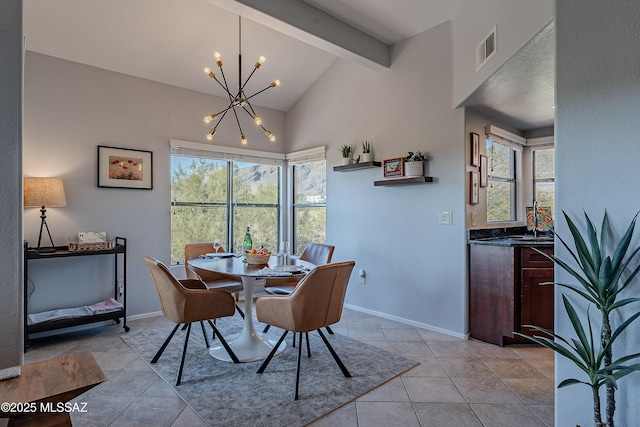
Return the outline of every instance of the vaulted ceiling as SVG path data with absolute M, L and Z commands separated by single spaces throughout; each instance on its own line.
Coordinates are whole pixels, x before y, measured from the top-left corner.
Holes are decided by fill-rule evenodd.
M 225 96 L 223 90 L 201 72 L 206 65 L 215 70 L 214 50 L 221 53 L 227 78 L 231 86 L 236 85 L 239 42 L 239 18 L 242 14 L 242 52 L 244 77 L 261 54 L 267 60 L 247 85 L 247 93 L 253 93 L 267 86 L 271 81 L 279 79 L 283 84 L 268 95 L 257 96 L 252 103 L 286 112 L 337 58 L 341 57 L 375 70 L 381 70 L 388 66 L 390 45 L 452 19 L 463 0 L 260 0 L 29 0 L 24 2 L 24 28 L 27 50 L 209 94 Z M 515 102 L 520 102 L 527 85 L 520 81 L 520 92 L 509 101 L 504 93 L 499 93 L 499 109 L 489 106 L 494 98 L 491 87 L 486 87 L 472 100 L 476 107 L 486 106 L 498 114 L 505 109 L 518 112 L 520 125 L 531 127 L 528 107 L 518 107 Z M 536 125 L 547 121 L 536 118 Z M 505 75 L 499 86 L 504 88 Z

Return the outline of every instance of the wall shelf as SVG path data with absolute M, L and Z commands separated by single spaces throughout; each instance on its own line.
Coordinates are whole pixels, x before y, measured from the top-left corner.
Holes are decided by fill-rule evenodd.
M 382 162 L 376 161 L 371 161 L 369 162 L 364 162 L 338 166 L 334 166 L 333 170 L 337 172 L 344 172 L 356 170 L 369 168 L 380 167 Z
M 425 176 L 417 176 L 419 177 L 397 178 L 389 179 L 377 181 L 374 182 L 374 186 L 388 186 L 407 185 L 416 184 L 433 183 L 433 177 Z

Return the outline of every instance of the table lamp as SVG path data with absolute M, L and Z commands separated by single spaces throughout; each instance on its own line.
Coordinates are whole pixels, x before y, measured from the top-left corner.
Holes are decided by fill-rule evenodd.
M 24 178 L 24 207 L 40 207 L 41 217 L 41 222 L 37 248 L 38 253 L 55 252 L 55 247 L 46 220 L 46 207 L 66 207 L 66 201 L 63 184 L 61 178 L 37 178 L 31 177 L 29 178 Z M 51 247 L 45 247 L 41 248 L 41 243 L 43 228 L 46 228 L 51 243 Z

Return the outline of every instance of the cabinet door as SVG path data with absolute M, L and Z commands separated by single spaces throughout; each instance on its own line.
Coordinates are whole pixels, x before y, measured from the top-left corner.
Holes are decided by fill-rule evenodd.
M 521 295 L 521 325 L 529 324 L 542 327 L 549 330 L 553 331 L 554 321 L 554 285 L 550 284 L 544 285 L 540 283 L 549 282 L 553 282 L 554 278 L 554 268 L 522 268 Z M 522 327 L 522 333 L 531 335 L 534 330 Z

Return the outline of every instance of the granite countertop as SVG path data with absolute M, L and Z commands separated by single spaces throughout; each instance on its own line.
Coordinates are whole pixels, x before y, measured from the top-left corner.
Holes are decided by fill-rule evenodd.
M 508 246 L 523 246 L 550 247 L 555 243 L 552 237 L 544 237 L 536 239 L 532 238 L 532 236 L 507 236 L 503 237 L 496 237 L 476 239 L 469 239 L 467 244 L 474 245 Z
M 509 228 L 486 229 L 472 230 L 468 230 L 467 237 L 467 243 L 471 245 L 513 246 L 525 246 L 548 247 L 552 247 L 554 243 L 553 234 L 541 234 L 536 238 L 529 232 L 527 232 L 526 227 L 513 227 Z

